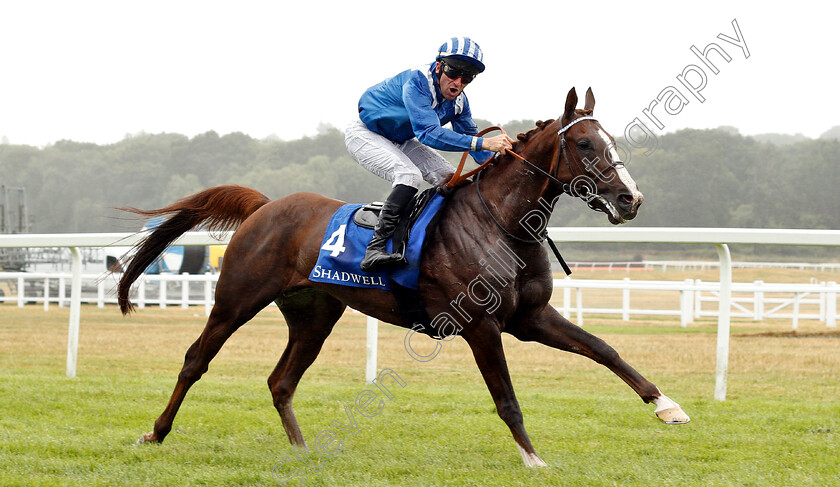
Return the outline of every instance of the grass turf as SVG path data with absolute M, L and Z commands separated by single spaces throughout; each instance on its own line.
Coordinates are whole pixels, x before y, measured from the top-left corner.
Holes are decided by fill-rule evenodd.
M 83 307 L 77 379 L 64 378 L 68 310 L 1 306 L 0 318 L 0 485 L 276 485 L 271 473 L 294 484 L 305 476 L 308 485 L 666 485 L 833 485 L 840 477 L 840 464 L 836 457 L 840 427 L 840 341 L 819 323 L 802 322 L 796 339 L 772 331 L 789 331 L 789 324 L 735 322 L 732 331 L 728 401 L 713 401 L 715 338 L 713 321 L 700 321 L 683 331 L 673 319 L 636 320 L 624 325 L 614 317 L 587 317 L 587 329 L 608 341 L 632 365 L 683 406 L 693 420 L 686 426 L 661 425 L 647 406 L 610 371 L 582 357 L 506 338 L 505 345 L 511 373 L 531 439 L 548 468 L 525 469 L 509 431 L 498 416 L 466 345 L 461 339 L 443 343 L 443 351 L 431 362 L 418 363 L 403 349 L 404 330 L 384 324 L 380 329 L 379 368 L 392 368 L 406 383 L 404 389 L 392 384 L 393 400 L 382 396 L 383 408 L 370 418 L 359 414 L 354 401 L 362 391 L 374 389 L 364 384 L 364 317 L 348 311 L 299 385 L 294 408 L 311 448 L 319 432 L 332 431 L 337 453 L 328 459 L 290 447 L 264 381 L 285 347 L 286 329 L 280 313 L 269 308 L 235 334 L 188 395 L 164 444 L 135 446 L 134 441 L 150 427 L 167 402 L 188 345 L 199 335 L 205 320 L 193 310 L 147 308 L 126 319 L 113 308 Z M 357 423 L 356 434 L 335 424 L 349 425 L 348 407 Z M 416 350 L 432 349 L 432 342 L 416 341 Z

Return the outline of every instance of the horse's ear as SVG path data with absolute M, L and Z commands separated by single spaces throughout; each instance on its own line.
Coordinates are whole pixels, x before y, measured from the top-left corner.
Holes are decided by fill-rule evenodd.
M 575 111 L 577 104 L 578 100 L 576 92 L 574 87 L 572 87 L 567 96 L 564 113 L 562 117 L 563 125 L 567 124 L 570 121 L 575 118 Z
M 591 113 L 594 109 L 595 103 L 595 99 L 592 91 L 590 86 L 587 90 L 585 97 L 585 103 L 584 110 Z

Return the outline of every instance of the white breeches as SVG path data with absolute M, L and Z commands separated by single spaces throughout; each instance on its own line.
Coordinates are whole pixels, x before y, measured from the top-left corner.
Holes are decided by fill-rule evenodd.
M 433 149 L 421 143 L 415 137 L 399 145 L 378 134 L 369 130 L 360 119 L 349 124 L 345 131 L 345 144 L 352 157 L 361 165 L 378 176 L 393 183 L 393 187 L 399 184 L 419 188 L 423 180 L 435 186 L 444 182 L 454 173 L 454 169 L 450 163 Z

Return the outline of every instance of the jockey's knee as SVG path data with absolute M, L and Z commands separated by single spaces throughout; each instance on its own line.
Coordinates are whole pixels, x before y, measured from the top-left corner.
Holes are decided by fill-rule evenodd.
M 393 184 L 395 186 L 400 184 L 412 187 L 416 189 L 419 189 L 423 181 L 422 175 L 418 168 L 411 168 L 413 171 L 408 168 L 405 168 L 397 172 L 395 172 Z
M 454 174 L 454 170 L 450 167 L 445 167 L 438 170 L 431 172 L 427 175 L 427 181 L 433 186 L 438 186 L 449 181 Z

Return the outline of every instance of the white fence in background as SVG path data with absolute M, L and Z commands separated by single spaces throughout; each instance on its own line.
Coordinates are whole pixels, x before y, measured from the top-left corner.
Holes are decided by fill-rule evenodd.
M 170 305 L 185 308 L 192 306 L 204 306 L 205 314 L 209 316 L 214 300 L 215 285 L 218 279 L 218 274 L 207 273 L 202 275 L 182 274 L 144 275 L 132 288 L 132 301 L 138 309 L 154 305 L 164 308 Z M 61 307 L 71 305 L 71 298 L 68 294 L 68 284 L 72 277 L 72 273 L 38 272 L 0 272 L 0 284 L 6 283 L 11 293 L 0 296 L 0 302 L 14 302 L 21 307 L 27 304 L 42 303 L 46 311 L 52 302 Z M 95 304 L 101 309 L 107 304 L 117 304 L 116 287 L 119 275 L 105 274 L 81 274 L 82 291 L 80 303 Z
M 625 322 L 633 315 L 652 315 L 679 316 L 681 326 L 685 327 L 696 318 L 707 317 L 719 317 L 719 306 L 703 308 L 704 303 L 720 304 L 720 284 L 716 282 L 704 282 L 700 280 L 670 281 L 635 280 L 628 278 L 619 280 L 574 279 L 568 277 L 554 280 L 554 290 L 562 289 L 562 304 L 555 309 L 570 318 L 574 318 L 577 325 L 584 326 L 584 314 L 620 314 Z M 761 321 L 768 319 L 792 319 L 792 329 L 797 330 L 799 320 L 816 320 L 825 322 L 827 327 L 836 327 L 837 317 L 837 299 L 840 288 L 835 281 L 805 284 L 801 283 L 767 283 L 756 281 L 752 283 L 732 283 L 730 302 L 730 316 Z M 646 309 L 632 307 L 631 291 L 658 291 L 679 293 L 678 309 L 670 308 Z M 588 298 L 582 292 L 586 290 L 610 290 L 621 291 L 621 307 L 585 307 Z M 603 295 L 597 300 L 604 301 Z M 572 300 L 572 291 L 576 294 Z
M 715 228 L 661 228 L 621 227 L 615 228 L 553 227 L 548 229 L 548 235 L 554 242 L 583 243 L 595 242 L 631 244 L 646 243 L 704 245 L 715 245 L 720 261 L 719 272 L 720 277 L 719 308 L 717 331 L 716 374 L 714 398 L 721 401 L 726 399 L 732 289 L 732 262 L 729 244 L 826 246 L 840 247 L 840 230 L 771 229 Z M 58 247 L 70 249 L 72 264 L 70 311 L 68 334 L 67 377 L 72 378 L 76 376 L 76 370 L 82 287 L 81 271 L 82 263 L 80 248 L 93 247 L 121 247 L 134 245 L 142 238 L 142 234 L 124 234 L 32 234 L 0 235 L 0 247 L 13 248 L 35 248 Z M 206 232 L 187 232 L 175 241 L 172 245 L 203 245 L 224 244 L 229 242 L 232 232 L 211 235 Z
M 555 296 L 562 296 L 562 304 L 556 307 L 558 311 L 575 320 L 578 325 L 584 326 L 585 314 L 620 314 L 625 322 L 633 316 L 679 316 L 681 326 L 685 327 L 697 318 L 719 316 L 719 283 L 688 279 L 684 281 L 661 281 L 624 279 L 618 280 L 574 279 L 568 277 L 554 280 Z M 840 287 L 836 282 L 804 283 L 766 283 L 756 281 L 752 283 L 733 283 L 730 316 L 761 321 L 768 319 L 792 319 L 792 329 L 797 330 L 799 320 L 816 320 L 825 322 L 827 327 L 836 327 L 837 298 Z M 187 308 L 191 306 L 201 306 L 208 317 L 214 301 L 214 292 L 218 274 L 207 273 L 203 275 L 146 275 L 133 286 L 132 301 L 140 309 L 150 306 Z M 41 303 L 46 311 L 52 303 L 61 306 L 70 306 L 67 283 L 71 280 L 71 273 L 56 273 L 0 272 L 0 284 L 7 283 L 8 289 L 17 291 L 0 297 L 0 302 L 13 302 L 19 306 Z M 95 304 L 101 308 L 108 304 L 117 305 L 115 286 L 119 275 L 83 274 L 81 303 Z M 666 307 L 654 309 L 633 308 L 631 291 L 656 291 L 678 293 L 677 307 Z M 621 307 L 585 307 L 593 299 L 584 295 L 584 290 L 610 290 L 621 291 Z M 601 296 L 598 301 L 614 301 Z
M 808 270 L 824 272 L 840 272 L 840 263 L 812 263 L 790 262 L 778 263 L 780 262 L 732 262 L 732 268 L 760 268 L 789 269 Z M 664 271 L 669 269 L 674 270 L 714 269 L 720 267 L 720 263 L 711 261 L 643 261 L 645 269 L 652 269 L 660 268 Z
M 659 269 L 663 271 L 672 270 L 684 271 L 689 270 L 705 270 L 718 269 L 721 263 L 712 261 L 663 261 L 643 260 L 640 261 L 606 262 L 598 261 L 568 261 L 567 263 L 573 272 L 580 271 L 605 270 L 609 272 L 616 271 L 622 271 L 639 270 L 650 271 Z M 731 266 L 733 269 L 740 268 L 765 268 L 809 270 L 823 272 L 840 272 L 840 263 L 814 263 L 792 262 L 747 262 L 732 262 Z

